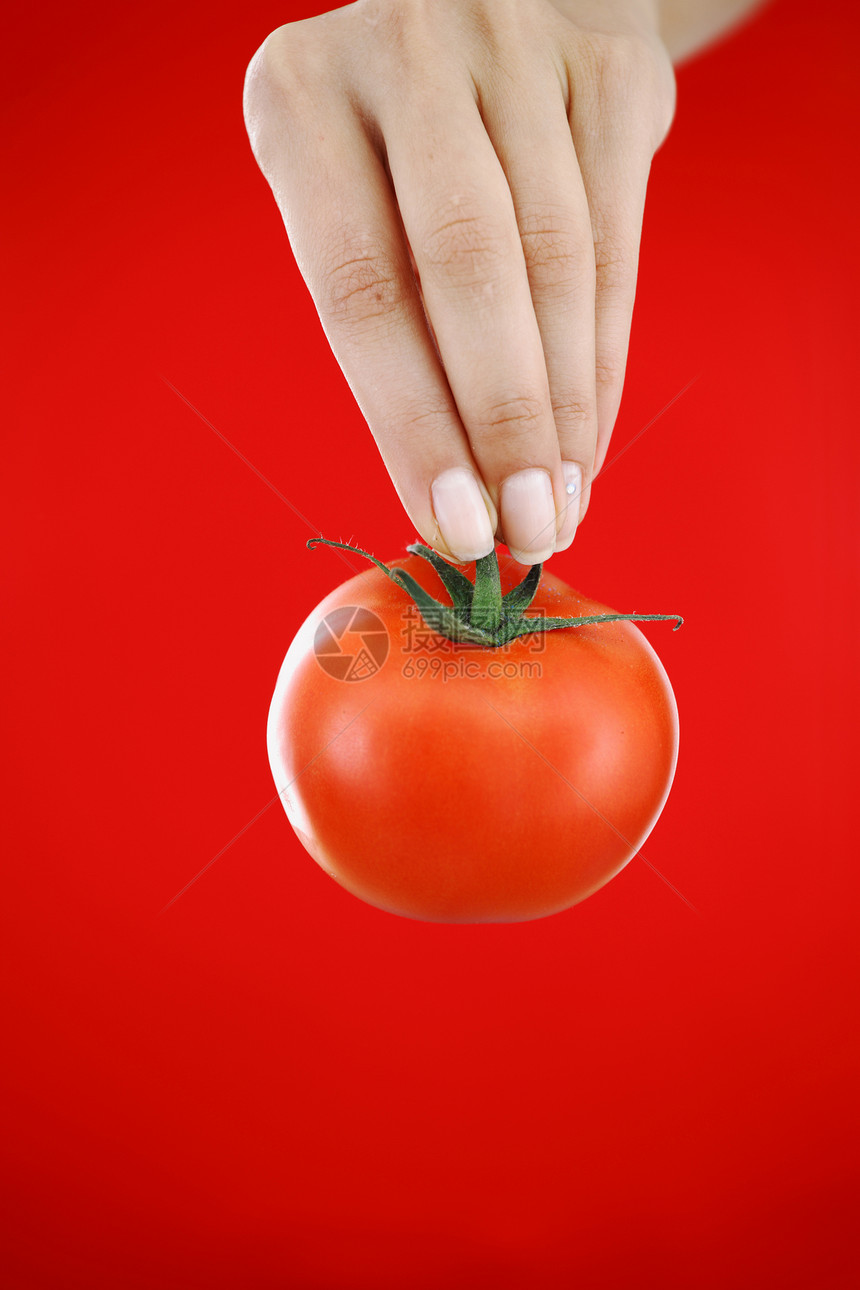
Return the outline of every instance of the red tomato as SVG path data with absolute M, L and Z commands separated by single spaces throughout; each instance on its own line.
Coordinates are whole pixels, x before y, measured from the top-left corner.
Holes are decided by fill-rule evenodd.
M 454 642 L 430 633 L 406 592 L 375 567 L 345 582 L 323 600 L 301 627 L 282 664 L 269 715 L 268 748 L 274 778 L 292 827 L 311 856 L 338 883 L 369 904 L 404 917 L 444 923 L 515 922 L 560 912 L 595 892 L 630 860 L 652 829 L 668 796 L 677 760 L 678 720 L 672 688 L 657 655 L 633 622 L 621 621 L 521 636 L 500 650 Z M 553 575 L 544 573 L 529 612 L 551 616 L 582 616 L 612 612 L 574 591 Z M 437 576 L 422 558 L 408 555 L 390 566 L 406 570 L 435 597 L 441 592 Z M 501 580 L 504 591 L 523 575 L 515 565 Z

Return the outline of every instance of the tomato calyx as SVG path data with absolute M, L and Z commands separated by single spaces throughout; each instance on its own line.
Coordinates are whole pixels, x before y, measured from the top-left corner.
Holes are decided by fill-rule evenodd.
M 314 537 L 306 542 L 309 549 L 322 545 L 353 552 L 370 561 L 412 598 L 429 629 L 457 643 L 468 643 L 488 648 L 501 648 L 520 636 L 581 626 L 617 621 L 674 621 L 677 631 L 684 621 L 679 614 L 626 614 L 616 613 L 578 617 L 551 617 L 525 614 L 536 595 L 542 572 L 542 564 L 533 565 L 520 583 L 506 593 L 502 593 L 496 550 L 475 562 L 475 582 L 423 543 L 408 544 L 407 551 L 426 560 L 434 568 L 451 600 L 450 605 L 435 599 L 404 568 L 390 567 L 370 553 L 352 544 Z

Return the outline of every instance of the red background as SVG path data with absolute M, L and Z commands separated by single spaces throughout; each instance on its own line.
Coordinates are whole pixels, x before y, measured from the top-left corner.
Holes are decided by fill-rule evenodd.
M 304 551 L 311 530 L 219 436 L 218 431 L 321 531 L 393 556 L 413 537 L 321 330 L 244 133 L 240 96 L 246 62 L 269 29 L 313 9 L 287 4 L 101 3 L 20 7 L 6 38 L 3 129 L 11 269 L 2 517 L 5 566 L 4 1044 L 3 1287 L 401 1289 L 848 1287 L 858 1273 L 849 1227 L 857 1204 L 856 840 L 858 583 L 856 361 L 857 17 L 855 4 L 780 0 L 738 35 L 681 70 L 678 121 L 654 165 L 627 390 L 612 452 L 629 442 L 692 379 L 694 383 L 607 472 L 576 543 L 551 566 L 584 592 L 620 608 L 682 611 L 684 630 L 647 629 L 676 686 L 683 731 L 675 790 L 644 851 L 672 888 L 640 859 L 576 910 L 531 925 L 450 927 L 403 921 L 362 904 L 332 883 L 299 847 L 273 795 L 264 738 L 267 705 L 282 655 L 303 617 L 346 572 L 333 553 Z

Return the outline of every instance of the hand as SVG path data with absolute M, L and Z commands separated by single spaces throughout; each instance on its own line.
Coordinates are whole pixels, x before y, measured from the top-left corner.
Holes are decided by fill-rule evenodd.
M 399 496 L 421 538 L 448 557 L 465 562 L 489 553 L 497 536 L 522 563 L 536 563 L 569 546 L 588 503 L 591 483 L 605 457 L 623 386 L 647 177 L 653 155 L 668 131 L 674 111 L 674 77 L 651 0 L 358 0 L 344 8 L 275 29 L 252 58 L 246 78 L 245 118 L 254 154 L 276 197 L 297 261 L 317 307 L 326 334 L 375 439 Z

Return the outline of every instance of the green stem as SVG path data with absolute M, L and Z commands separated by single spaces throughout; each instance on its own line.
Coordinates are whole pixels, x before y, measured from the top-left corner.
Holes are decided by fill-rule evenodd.
M 470 624 L 493 635 L 497 635 L 502 617 L 502 602 L 501 583 L 497 559 L 494 551 L 478 560 L 475 567 L 475 579 L 470 614 Z
M 616 621 L 675 621 L 674 631 L 685 621 L 677 614 L 612 614 L 565 618 L 527 617 L 524 612 L 531 605 L 540 581 L 542 565 L 534 564 L 519 584 L 503 595 L 495 551 L 477 561 L 475 583 L 431 549 L 420 543 L 410 544 L 407 551 L 423 558 L 435 569 L 451 599 L 450 605 L 435 599 L 406 570 L 389 567 L 370 553 L 350 544 L 321 538 L 307 540 L 308 549 L 324 545 L 354 552 L 369 560 L 393 582 L 411 597 L 431 630 L 456 642 L 472 643 L 488 648 L 499 648 L 521 636 L 573 627 Z

